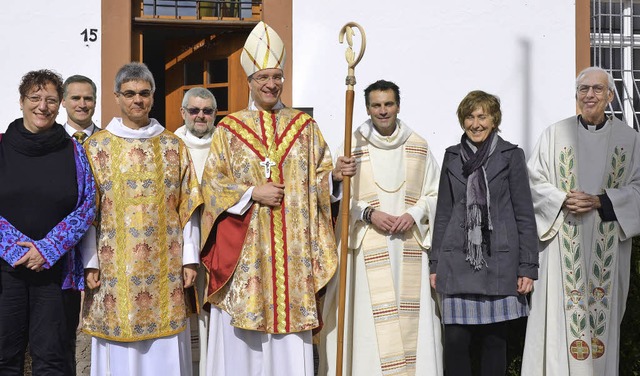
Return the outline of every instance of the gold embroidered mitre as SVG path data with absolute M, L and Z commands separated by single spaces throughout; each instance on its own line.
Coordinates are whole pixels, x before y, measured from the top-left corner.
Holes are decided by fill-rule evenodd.
M 285 56 L 286 58 L 284 43 L 277 33 L 268 25 L 260 21 L 251 32 L 246 41 L 241 56 L 241 64 L 247 75 L 250 76 L 260 70 L 274 68 L 284 70 Z

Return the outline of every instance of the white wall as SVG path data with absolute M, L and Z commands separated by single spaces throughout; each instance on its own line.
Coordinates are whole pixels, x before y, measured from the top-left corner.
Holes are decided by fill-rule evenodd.
M 61 74 L 63 79 L 74 74 L 80 74 L 90 77 L 97 85 L 100 93 L 101 51 L 101 0 L 28 0 L 26 1 L 7 1 L 2 4 L 0 14 L 0 50 L 3 55 L 0 65 L 0 102 L 3 106 L 0 116 L 0 132 L 4 132 L 11 121 L 22 116 L 19 105 L 19 96 L 18 87 L 22 76 L 29 71 L 44 68 L 51 69 Z M 63 124 L 66 120 L 66 111 L 61 106 L 57 121 Z M 87 39 L 91 39 L 91 29 L 95 29 L 96 41 L 85 41 L 82 32 L 87 29 Z M 95 123 L 100 125 L 100 109 L 98 105 L 94 118 Z
M 293 63 L 293 106 L 314 107 L 314 115 L 333 151 L 341 144 L 343 138 L 347 65 L 344 54 L 347 45 L 338 43 L 339 30 L 349 21 L 357 22 L 365 29 L 367 40 L 366 52 L 356 71 L 357 82 L 354 115 L 354 129 L 366 119 L 363 91 L 370 83 L 382 78 L 396 82 L 401 88 L 401 111 L 399 117 L 428 141 L 440 164 L 446 147 L 458 143 L 462 133 L 455 114 L 458 104 L 469 91 L 479 89 L 498 95 L 502 103 L 502 137 L 521 146 L 527 154 L 533 147 L 540 133 L 547 125 L 575 113 L 574 85 L 575 73 L 575 6 L 573 0 L 448 0 L 444 1 L 420 0 L 391 1 L 373 0 L 326 0 L 322 1 L 294 1 L 293 25 L 294 50 Z
M 346 44 L 338 44 L 338 32 L 346 22 L 355 21 L 362 25 L 367 35 L 367 50 L 356 70 L 357 77 L 354 128 L 366 119 L 363 91 L 368 84 L 382 78 L 396 82 L 401 88 L 401 118 L 429 141 L 439 162 L 446 147 L 458 142 L 461 132 L 455 114 L 458 103 L 470 90 L 481 89 L 501 97 L 503 110 L 502 136 L 530 151 L 540 133 L 548 124 L 575 113 L 573 81 L 575 74 L 575 12 L 573 0 L 451 0 L 435 2 L 431 0 L 384 1 L 380 0 L 332 0 L 316 1 L 294 0 L 293 107 L 314 107 L 314 115 L 334 151 L 343 140 L 346 63 L 344 56 Z M 0 113 L 0 131 L 4 131 L 9 122 L 20 116 L 18 86 L 21 76 L 29 70 L 43 68 L 55 69 L 65 77 L 74 74 L 83 74 L 92 78 L 100 88 L 100 25 L 100 0 L 30 0 L 3 4 L 0 14 L 0 49 L 4 54 L 0 77 L 0 100 L 6 105 Z M 97 29 L 97 41 L 84 42 L 84 29 Z M 57 121 L 64 122 L 67 116 L 62 107 Z M 99 124 L 100 112 L 99 105 L 94 118 Z

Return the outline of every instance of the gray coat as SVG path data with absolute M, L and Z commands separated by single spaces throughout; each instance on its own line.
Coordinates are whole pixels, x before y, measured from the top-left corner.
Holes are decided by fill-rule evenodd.
M 466 188 L 467 180 L 462 173 L 461 144 L 446 148 L 440 180 L 432 246 L 430 254 L 430 273 L 436 273 L 436 292 L 447 294 L 478 294 L 491 296 L 502 295 L 517 295 L 517 280 L 519 276 L 537 279 L 538 265 L 538 243 L 534 213 L 524 153 L 522 149 L 498 137 L 496 148 L 487 161 L 486 172 L 490 195 L 490 212 L 493 229 L 491 233 L 489 251 L 483 255 L 487 264 L 476 272 L 466 259 L 465 245 L 466 237 L 464 226 L 466 215 Z

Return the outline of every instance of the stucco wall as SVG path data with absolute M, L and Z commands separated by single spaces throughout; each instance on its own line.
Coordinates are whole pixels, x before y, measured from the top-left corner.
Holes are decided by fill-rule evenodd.
M 27 71 L 45 68 L 55 70 L 65 78 L 74 74 L 81 74 L 89 77 L 96 82 L 99 94 L 101 65 L 100 56 L 101 39 L 100 30 L 100 0 L 29 0 L 3 2 L 0 14 L 0 49 L 2 56 L 0 79 L 0 103 L 4 103 L 0 115 L 0 131 L 3 132 L 11 121 L 22 116 L 20 112 L 18 86 L 21 78 Z M 57 120 L 63 124 L 66 120 L 66 111 L 61 107 Z M 100 126 L 100 106 L 98 106 L 93 120 Z M 92 35 L 92 28 L 95 32 L 95 41 Z
M 402 98 L 400 117 L 429 141 L 439 162 L 446 147 L 458 142 L 461 133 L 455 114 L 458 103 L 469 90 L 481 89 L 497 95 L 502 99 L 503 113 L 502 136 L 530 151 L 544 126 L 575 113 L 573 81 L 575 74 L 575 4 L 573 0 L 453 0 L 437 2 L 420 0 L 407 0 L 398 2 L 362 0 L 299 1 L 293 1 L 293 85 L 291 106 L 314 108 L 314 115 L 333 150 L 339 146 L 343 138 L 346 64 L 344 53 L 346 45 L 338 43 L 338 32 L 347 21 L 355 21 L 363 26 L 367 35 L 367 50 L 356 70 L 357 77 L 354 128 L 367 118 L 362 92 L 368 84 L 380 78 L 391 80 L 400 85 Z M 29 70 L 46 67 L 56 70 L 65 77 L 78 73 L 94 78 L 100 89 L 100 49 L 101 45 L 100 0 L 31 0 L 27 2 L 7 2 L 0 13 L 0 49 L 5 54 L 0 77 L 0 100 L 7 105 L 0 113 L 0 132 L 12 120 L 20 116 L 17 88 L 21 76 Z M 84 29 L 97 31 L 96 42 L 84 41 Z M 62 108 L 58 120 L 62 123 L 67 117 Z M 100 121 L 99 105 L 94 119 Z
M 428 140 L 440 164 L 446 147 L 458 142 L 461 135 L 455 112 L 460 101 L 470 90 L 481 89 L 501 97 L 503 112 L 502 137 L 522 146 L 528 155 L 542 130 L 551 123 L 575 113 L 574 85 L 575 71 L 575 6 L 573 0 L 476 0 L 452 0 L 435 2 L 430 0 L 380 1 L 359 0 L 294 1 L 293 106 L 314 107 L 314 115 L 333 150 L 342 142 L 344 122 L 344 97 L 347 66 L 344 54 L 346 44 L 338 44 L 338 32 L 349 21 L 358 22 L 365 30 L 367 38 L 366 52 L 356 71 L 357 78 L 354 128 L 366 119 L 363 91 L 368 84 L 382 78 L 396 82 L 401 88 L 401 119 Z

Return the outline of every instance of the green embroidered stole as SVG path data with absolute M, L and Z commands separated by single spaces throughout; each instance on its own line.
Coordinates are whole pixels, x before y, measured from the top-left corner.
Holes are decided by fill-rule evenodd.
M 559 231 L 560 252 L 563 281 L 564 304 L 569 356 L 570 373 L 578 375 L 591 373 L 591 359 L 595 360 L 605 355 L 610 323 L 611 317 L 611 308 L 614 279 L 617 274 L 619 225 L 616 221 L 602 222 L 598 214 L 593 229 L 585 229 L 581 223 L 566 218 Z M 556 134 L 556 173 L 559 178 L 559 185 L 562 190 L 568 192 L 572 189 L 579 189 L 577 171 L 578 160 L 576 154 L 577 146 L 566 140 L 577 140 L 577 127 L 557 127 Z M 604 193 L 604 188 L 618 188 L 626 177 L 628 170 L 628 157 L 624 148 L 620 146 L 622 140 L 617 140 L 612 132 L 608 148 L 608 169 L 602 185 Z M 593 235 L 595 239 L 592 249 L 584 249 L 582 238 L 584 230 Z M 585 252 L 591 252 L 589 265 L 586 265 Z

